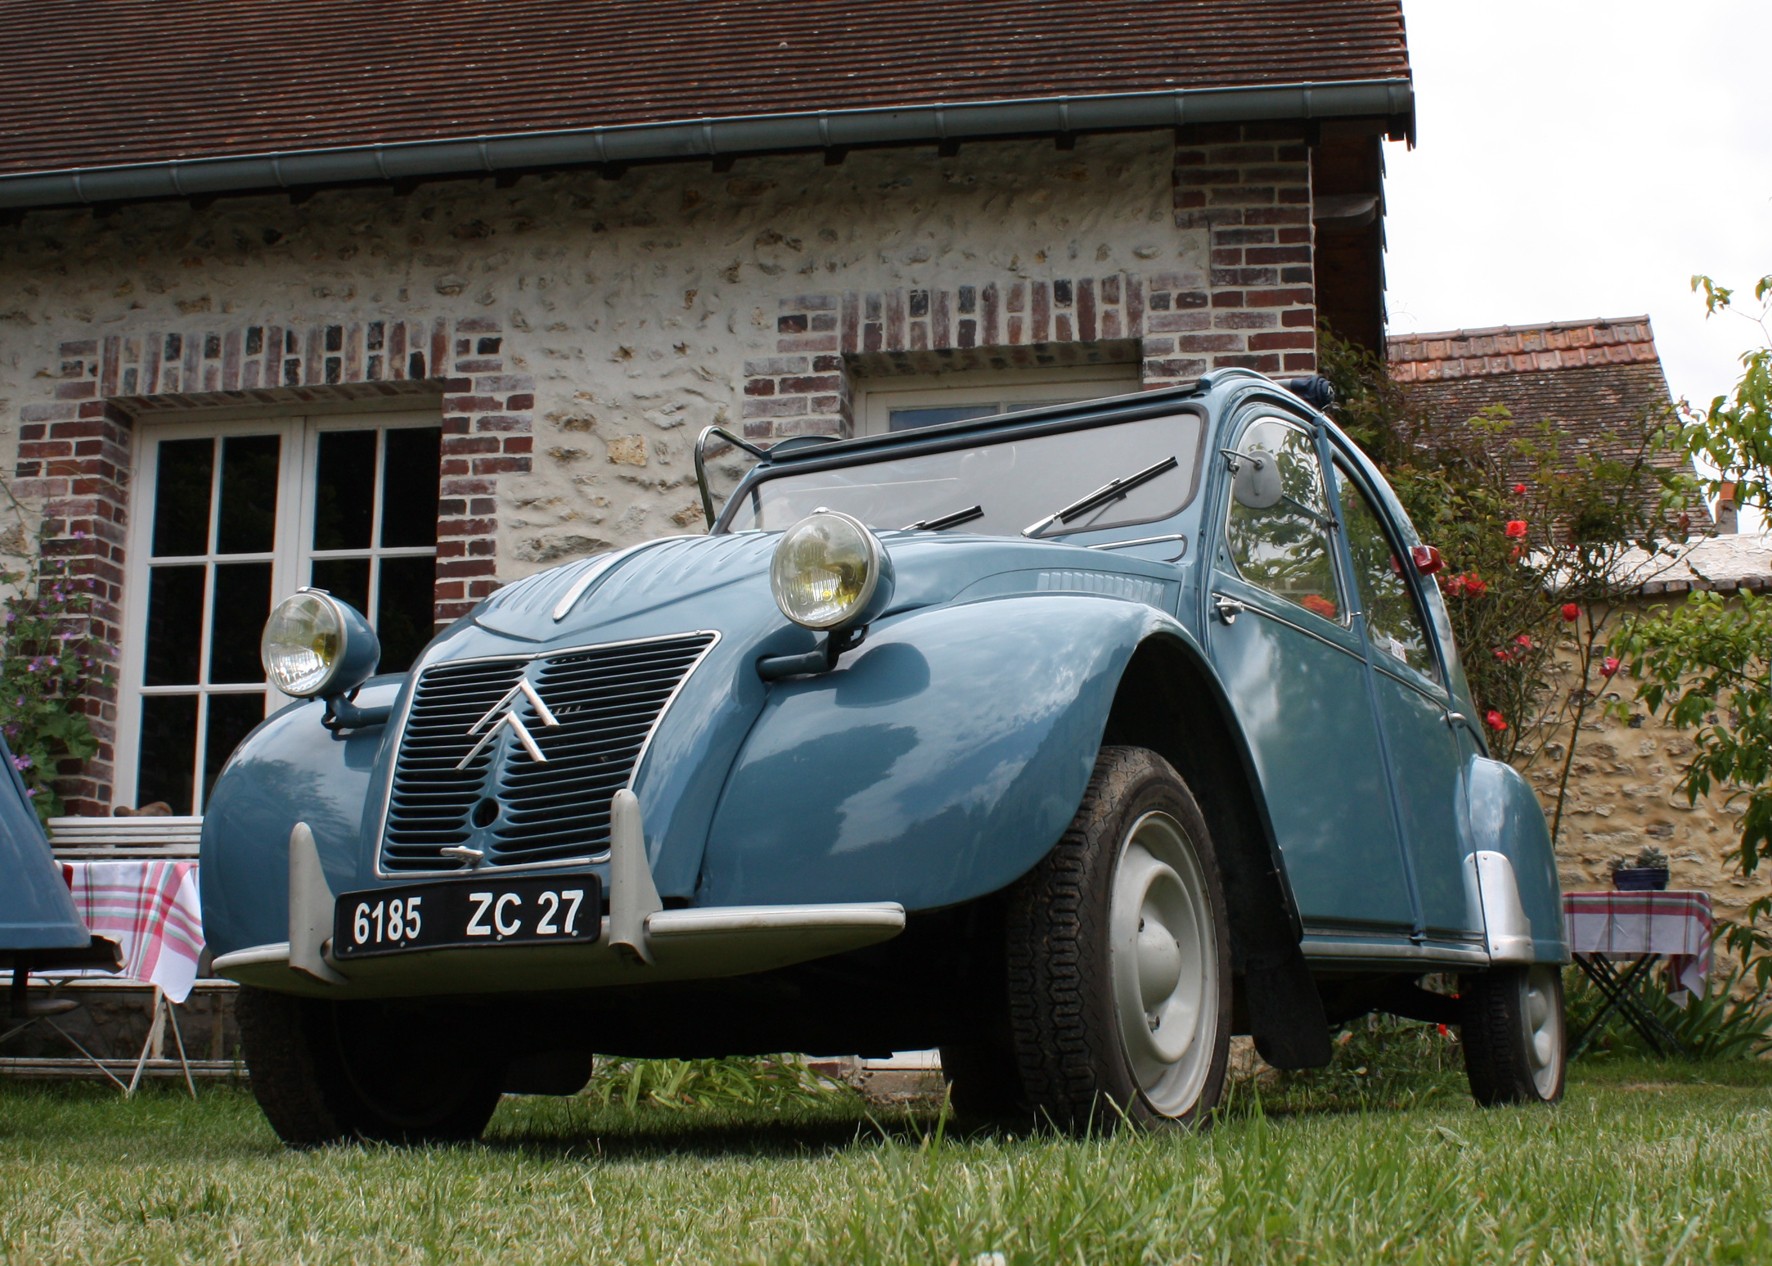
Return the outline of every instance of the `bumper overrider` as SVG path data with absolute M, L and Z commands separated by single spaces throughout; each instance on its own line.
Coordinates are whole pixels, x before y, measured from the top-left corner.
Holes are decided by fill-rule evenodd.
M 311 831 L 304 822 L 293 827 L 289 850 L 289 940 L 223 954 L 212 965 L 216 975 L 277 992 L 329 998 L 364 998 L 553 991 L 735 976 L 786 966 L 882 942 L 899 934 L 905 926 L 904 908 L 892 902 L 710 907 L 664 910 L 644 850 L 639 801 L 625 788 L 612 797 L 608 906 L 596 939 L 588 943 L 442 947 L 341 962 L 332 949 L 336 896 L 328 885 Z

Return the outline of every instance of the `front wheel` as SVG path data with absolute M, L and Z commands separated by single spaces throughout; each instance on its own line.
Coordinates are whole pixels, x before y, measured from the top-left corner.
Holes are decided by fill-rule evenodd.
M 1038 1115 L 1065 1129 L 1112 1128 L 1122 1117 L 1139 1125 L 1198 1124 L 1212 1112 L 1222 1093 L 1228 1056 L 1232 990 L 1228 921 L 1211 834 L 1188 786 L 1165 760 L 1144 748 L 1103 748 L 1077 816 L 1056 847 L 1011 893 L 1007 932 L 1007 980 L 1014 1047 L 1026 1100 Z
M 1462 1041 L 1472 1097 L 1483 1106 L 1522 1103 L 1555 1103 L 1563 1094 L 1567 1051 L 1562 974 L 1555 965 L 1538 964 L 1527 967 L 1500 967 L 1461 978 Z
M 277 1135 L 290 1147 L 307 1148 L 355 1138 L 409 1144 L 471 1141 L 480 1135 L 499 1101 L 499 1066 L 462 1038 L 446 1011 L 435 1005 L 382 1002 L 338 1002 L 288 996 L 243 985 L 237 996 L 236 1014 L 253 1093 Z

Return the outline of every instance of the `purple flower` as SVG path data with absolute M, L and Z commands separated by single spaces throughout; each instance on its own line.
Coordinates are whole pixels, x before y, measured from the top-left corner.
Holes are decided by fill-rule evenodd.
M 16 770 L 23 771 L 31 767 L 33 762 L 29 756 L 16 755 L 12 757 L 12 762 Z

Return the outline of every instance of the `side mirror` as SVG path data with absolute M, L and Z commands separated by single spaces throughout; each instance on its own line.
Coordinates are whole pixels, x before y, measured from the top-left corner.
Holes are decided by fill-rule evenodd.
M 1233 479 L 1233 495 L 1238 505 L 1251 510 L 1267 510 L 1282 500 L 1282 485 L 1275 455 L 1259 448 L 1246 453 L 1226 449 L 1226 455 L 1230 462 Z

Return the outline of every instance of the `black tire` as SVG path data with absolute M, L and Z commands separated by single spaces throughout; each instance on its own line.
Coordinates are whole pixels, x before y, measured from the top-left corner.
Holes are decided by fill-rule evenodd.
M 1567 1051 L 1567 1035 L 1561 972 L 1556 966 L 1541 964 L 1528 967 L 1500 967 L 1463 976 L 1460 981 L 1462 1018 L 1461 1035 L 1470 1090 L 1477 1103 L 1484 1106 L 1558 1102 L 1564 1091 Z
M 292 1148 L 308 1148 L 353 1139 L 408 1144 L 463 1142 L 478 1138 L 499 1102 L 499 1066 L 450 1034 L 446 1013 L 437 1007 L 406 1003 L 340 1002 L 293 997 L 243 985 L 237 996 L 236 1014 L 253 1093 L 280 1140 Z
M 1122 1118 L 1143 1126 L 1196 1125 L 1208 1119 L 1222 1095 L 1229 1049 L 1232 995 L 1228 918 L 1215 853 L 1205 821 L 1187 785 L 1166 761 L 1146 749 L 1111 747 L 1102 750 L 1080 808 L 1058 845 L 1010 893 L 1007 923 L 1007 981 L 1012 1039 L 1026 1101 L 1037 1117 L 1069 1131 L 1113 1129 Z

